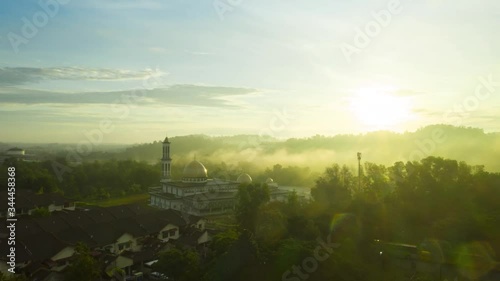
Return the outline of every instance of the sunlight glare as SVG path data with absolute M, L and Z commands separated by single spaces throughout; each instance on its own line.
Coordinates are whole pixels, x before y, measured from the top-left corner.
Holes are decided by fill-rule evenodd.
M 371 88 L 365 88 L 360 90 L 351 100 L 350 109 L 362 124 L 376 130 L 385 129 L 396 129 L 397 126 L 411 119 L 411 109 L 410 102 L 408 98 L 394 96 L 387 91 Z

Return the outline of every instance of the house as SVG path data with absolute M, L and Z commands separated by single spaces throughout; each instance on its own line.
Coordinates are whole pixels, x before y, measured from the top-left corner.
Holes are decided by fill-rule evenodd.
M 161 210 L 149 207 L 134 205 L 125 205 L 108 208 L 78 209 L 74 211 L 62 210 L 53 212 L 49 217 L 35 218 L 27 216 L 19 219 L 16 225 L 17 230 L 16 243 L 16 267 L 31 274 L 46 274 L 45 269 L 55 272 L 62 272 L 71 262 L 77 243 L 81 242 L 85 244 L 100 257 L 106 257 L 106 272 L 114 268 L 120 268 L 129 272 L 154 258 L 159 251 L 166 248 L 166 245 L 183 237 L 185 232 L 188 237 L 193 229 L 201 233 L 205 230 L 205 219 L 192 215 L 186 215 L 176 210 Z M 6 228 L 1 228 L 0 233 L 0 250 L 5 253 L 8 248 L 7 242 L 8 234 Z M 200 235 L 200 243 L 202 244 L 209 240 L 208 236 Z M 0 264 L 5 264 L 6 256 L 0 256 Z M 43 270 L 34 266 L 42 263 Z M 8 269 L 0 267 L 3 272 Z
M 75 210 L 75 202 L 59 194 L 51 193 L 40 194 L 25 190 L 16 190 L 16 199 L 15 203 L 16 215 L 31 215 L 33 211 L 39 208 L 46 208 L 50 212 L 65 210 Z M 6 197 L 2 197 L 2 203 L 0 206 L 0 218 L 6 217 L 7 213 L 8 206 L 7 202 L 8 198 Z

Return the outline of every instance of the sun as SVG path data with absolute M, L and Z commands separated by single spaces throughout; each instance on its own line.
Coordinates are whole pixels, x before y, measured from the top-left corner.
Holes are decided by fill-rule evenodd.
M 368 127 L 369 130 L 394 129 L 398 129 L 398 126 L 411 119 L 411 107 L 410 100 L 406 97 L 400 97 L 392 95 L 388 90 L 369 88 L 365 88 L 359 90 L 351 99 L 350 108 L 352 112 L 363 126 Z

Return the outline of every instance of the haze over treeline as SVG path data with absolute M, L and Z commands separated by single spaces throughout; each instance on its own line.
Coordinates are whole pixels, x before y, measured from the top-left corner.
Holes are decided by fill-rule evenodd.
M 390 166 L 397 162 L 418 161 L 429 156 L 433 156 L 463 161 L 472 166 L 478 165 L 483 166 L 485 171 L 500 172 L 500 133 L 486 133 L 481 129 L 449 126 L 445 125 L 434 125 L 425 127 L 415 132 L 400 133 L 381 131 L 359 135 L 315 136 L 307 138 L 281 140 L 267 136 L 245 135 L 212 137 L 204 135 L 195 135 L 171 137 L 172 175 L 175 179 L 180 179 L 185 165 L 194 158 L 202 162 L 208 170 L 209 177 L 234 180 L 242 173 L 248 173 L 257 181 L 265 181 L 267 177 L 271 177 L 280 184 L 311 187 L 324 169 L 332 164 L 345 165 L 352 172 L 357 171 L 356 152 L 362 152 L 363 170 L 368 163 Z M 151 185 L 155 185 L 159 177 L 162 140 L 158 140 L 151 143 L 122 147 L 105 145 L 92 147 L 92 152 L 87 155 L 78 154 L 75 149 L 76 145 L 38 145 L 31 148 L 27 146 L 27 153 L 34 152 L 41 161 L 47 161 L 47 173 L 57 174 L 53 168 L 53 161 L 73 167 L 74 171 L 95 167 L 98 171 L 95 161 L 102 166 L 117 166 L 116 161 L 132 160 L 143 162 L 140 167 L 158 175 L 149 177 L 147 184 L 130 181 L 129 187 L 133 182 L 141 186 L 141 190 Z M 75 161 L 90 164 L 77 167 Z M 56 186 L 52 184 L 43 184 L 49 186 Z
M 436 156 L 464 161 L 472 165 L 484 165 L 487 171 L 500 171 L 500 133 L 485 133 L 482 129 L 476 128 L 457 127 L 446 125 L 431 125 L 420 129 L 414 132 L 398 133 L 387 131 L 379 131 L 358 135 L 315 136 L 307 138 L 293 138 L 285 140 L 281 140 L 267 136 L 245 135 L 212 137 L 204 135 L 179 136 L 170 138 L 174 166 L 182 166 L 195 157 L 210 168 L 211 164 L 219 164 L 223 162 L 228 165 L 234 165 L 253 170 L 260 170 L 277 164 L 304 167 L 308 167 L 314 172 L 320 172 L 333 162 L 353 168 L 357 167 L 356 152 L 362 152 L 362 161 L 387 165 L 391 165 L 398 161 L 417 161 L 429 156 Z M 129 159 L 157 163 L 161 155 L 161 139 L 152 143 L 135 145 L 122 151 L 110 153 L 93 153 L 84 159 L 92 161 L 112 158 L 119 159 Z

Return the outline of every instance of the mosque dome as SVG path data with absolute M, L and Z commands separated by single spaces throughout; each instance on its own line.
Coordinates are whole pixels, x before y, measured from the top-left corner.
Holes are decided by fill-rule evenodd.
M 201 162 L 194 160 L 193 161 L 186 165 L 183 171 L 183 176 L 182 176 L 184 181 L 203 181 L 207 180 L 207 170 Z
M 266 181 L 267 185 L 268 184 L 274 183 L 274 180 L 271 178 L 267 178 Z
M 245 183 L 247 184 L 252 183 L 252 179 L 249 174 L 243 173 L 245 174 L 241 174 L 237 179 L 237 182 L 240 183 Z

